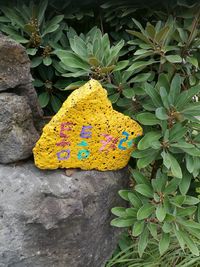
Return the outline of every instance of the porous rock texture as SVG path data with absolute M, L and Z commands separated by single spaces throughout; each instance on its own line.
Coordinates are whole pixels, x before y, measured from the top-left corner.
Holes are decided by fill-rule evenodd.
M 32 117 L 32 113 L 30 108 L 25 97 L 16 95 L 11 93 L 0 93 L 0 163 L 9 163 L 28 158 L 32 155 L 32 149 L 36 142 L 39 137 L 39 135 L 34 126 Z
M 30 61 L 24 47 L 4 35 L 0 33 L 0 92 L 5 91 L 10 91 L 19 95 L 25 96 L 31 108 L 33 115 L 34 119 L 40 118 L 42 114 L 42 111 L 39 105 L 36 92 L 32 84 L 32 77 L 30 73 Z
M 105 171 L 120 169 L 126 166 L 130 158 L 132 151 L 136 148 L 134 142 L 135 138 L 142 135 L 142 129 L 140 125 L 129 117 L 112 109 L 112 105 L 107 96 L 107 92 L 98 81 L 92 79 L 80 88 L 71 93 L 58 112 L 43 129 L 43 133 L 36 145 L 33 151 L 36 166 L 42 169 L 71 168 L 80 168 L 85 170 L 94 169 Z
M 125 206 L 117 195 L 118 190 L 126 186 L 128 179 L 127 169 L 123 169 L 115 172 L 110 171 L 106 172 L 92 171 L 75 171 L 70 178 L 63 170 L 49 171 L 44 171 L 37 169 L 30 161 L 19 165 L 0 165 L 0 267 L 104 267 L 106 261 L 111 255 L 117 244 L 117 240 L 119 236 L 119 229 L 110 226 L 111 215 L 110 210 L 113 206 Z

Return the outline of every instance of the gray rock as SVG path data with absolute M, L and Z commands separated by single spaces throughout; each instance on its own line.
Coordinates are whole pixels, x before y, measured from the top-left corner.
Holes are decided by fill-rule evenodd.
M 30 61 L 24 47 L 16 42 L 1 34 L 0 35 L 0 91 L 13 90 L 13 92 L 27 97 L 30 106 L 32 110 L 34 119 L 42 117 L 42 110 L 39 105 L 34 87 L 32 85 L 32 78 L 30 72 Z
M 30 108 L 27 102 L 25 97 L 16 95 L 11 93 L 1 93 L 0 96 L 0 163 L 9 163 L 28 158 L 32 155 L 32 149 L 39 137 L 39 136 L 33 124 L 32 113 Z
M 93 171 L 80 171 L 76 170 L 71 177 L 66 176 L 64 170 L 46 171 L 37 169 L 31 162 L 27 162 L 20 165 L 0 165 L 0 267 L 103 267 L 106 261 L 111 255 L 117 243 L 120 230 L 110 226 L 111 215 L 110 210 L 113 206 L 120 206 L 124 204 L 117 194 L 118 190 L 126 186 L 128 179 L 127 169 L 120 170 L 115 172 L 109 171 L 105 172 Z

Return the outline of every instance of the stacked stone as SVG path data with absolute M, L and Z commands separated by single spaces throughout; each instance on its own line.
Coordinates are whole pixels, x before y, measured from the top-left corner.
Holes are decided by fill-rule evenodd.
M 23 46 L 5 36 L 0 33 L 0 163 L 10 163 L 25 159 L 32 155 L 32 150 L 39 136 L 35 126 L 37 120 L 41 118 L 42 114 L 42 111 L 39 105 L 36 92 L 32 84 L 32 78 L 30 72 L 30 61 Z

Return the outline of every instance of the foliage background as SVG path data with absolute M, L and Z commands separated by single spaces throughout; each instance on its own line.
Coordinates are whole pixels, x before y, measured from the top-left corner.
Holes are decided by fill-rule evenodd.
M 90 0 L 84 1 L 22 1 L 18 0 L 0 4 L 0 30 L 25 46 L 32 63 L 32 72 L 40 103 L 44 109 L 45 115 L 52 115 L 57 112 L 69 93 L 91 78 L 98 79 L 107 90 L 110 99 L 115 109 L 120 111 L 138 121 L 144 129 L 144 135 L 140 140 L 136 140 L 137 149 L 132 155 L 137 161 L 130 161 L 130 169 L 131 177 L 129 190 L 120 190 L 119 195 L 127 201 L 128 207 L 114 207 L 111 212 L 118 217 L 111 221 L 111 225 L 128 229 L 119 244 L 118 250 L 107 265 L 112 266 L 199 266 L 200 214 L 199 194 L 200 190 L 200 127 L 199 123 L 200 109 L 199 99 L 200 91 L 199 79 L 200 75 L 199 62 L 200 37 L 199 33 L 200 19 L 200 7 L 197 1 L 136 1 L 126 0 L 94 1 Z

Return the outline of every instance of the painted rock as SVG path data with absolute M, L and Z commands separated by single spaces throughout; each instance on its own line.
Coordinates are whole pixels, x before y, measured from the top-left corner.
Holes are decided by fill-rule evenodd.
M 41 169 L 72 168 L 80 168 L 86 170 L 95 169 L 103 171 L 120 169 L 126 166 L 132 152 L 135 148 L 134 142 L 137 137 L 142 135 L 142 128 L 138 123 L 126 116 L 114 110 L 110 102 L 107 97 L 107 92 L 97 80 L 91 80 L 83 86 L 73 92 L 63 104 L 59 111 L 44 128 L 41 136 L 33 150 L 35 162 L 36 166 Z

